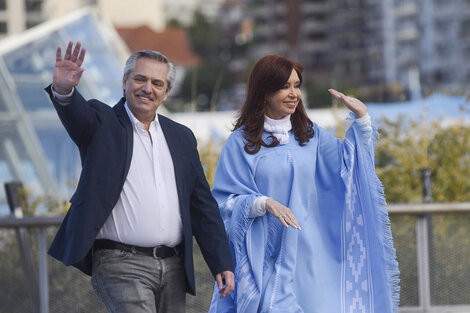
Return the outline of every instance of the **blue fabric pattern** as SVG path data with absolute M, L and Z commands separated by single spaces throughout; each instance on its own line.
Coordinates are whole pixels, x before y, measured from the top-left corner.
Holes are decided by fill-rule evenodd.
M 216 287 L 209 312 L 314 313 L 387 313 L 398 312 L 398 270 L 382 185 L 376 175 L 374 165 L 374 150 L 377 133 L 374 127 L 373 134 L 353 121 L 343 142 L 314 124 L 314 137 L 303 146 L 298 145 L 291 130 L 289 143 L 271 148 L 262 147 L 258 153 L 251 155 L 244 152 L 244 140 L 242 130 L 235 130 L 228 139 L 221 154 L 215 176 L 213 193 L 218 203 L 230 242 L 235 265 L 235 291 L 221 300 Z M 277 218 L 268 213 L 256 218 L 248 218 L 252 202 L 260 195 L 268 196 L 289 207 L 297 218 L 303 230 L 284 228 Z M 270 135 L 265 132 L 264 140 Z

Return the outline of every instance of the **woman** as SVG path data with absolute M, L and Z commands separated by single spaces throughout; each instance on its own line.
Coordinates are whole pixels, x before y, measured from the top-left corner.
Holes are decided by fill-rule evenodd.
M 349 129 L 343 143 L 310 121 L 303 106 L 301 97 L 302 69 L 299 64 L 282 56 L 268 55 L 257 61 L 250 75 L 246 100 L 239 113 L 234 130 L 224 146 L 215 175 L 213 193 L 218 203 L 228 233 L 236 267 L 236 286 L 231 295 L 222 300 L 215 289 L 210 312 L 336 313 L 345 312 L 396 312 L 398 304 L 398 269 L 393 246 L 382 186 L 375 173 L 373 160 L 374 156 L 375 134 L 365 105 L 359 100 L 330 89 L 330 93 L 352 111 L 352 119 L 356 118 Z

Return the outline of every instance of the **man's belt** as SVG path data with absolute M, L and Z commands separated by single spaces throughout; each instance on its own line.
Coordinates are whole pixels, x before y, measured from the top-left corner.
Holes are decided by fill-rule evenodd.
M 149 256 L 156 258 L 166 258 L 174 256 L 178 254 L 178 250 L 177 247 L 168 247 L 164 245 L 153 247 L 143 247 L 131 245 L 126 244 L 107 239 L 96 239 L 93 244 L 93 251 L 103 249 L 113 249 L 120 250 L 142 255 Z

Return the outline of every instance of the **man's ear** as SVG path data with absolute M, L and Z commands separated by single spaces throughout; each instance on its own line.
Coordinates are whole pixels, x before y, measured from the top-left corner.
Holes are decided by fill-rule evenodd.
M 125 92 L 125 87 L 127 78 L 125 74 L 122 79 L 122 88 Z

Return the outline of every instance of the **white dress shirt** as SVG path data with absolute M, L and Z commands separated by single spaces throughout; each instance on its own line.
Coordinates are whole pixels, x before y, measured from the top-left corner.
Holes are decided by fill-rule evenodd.
M 157 117 L 151 122 L 148 132 L 144 129 L 143 125 L 131 112 L 126 102 L 125 107 L 133 127 L 133 150 L 131 163 L 124 185 L 117 203 L 97 236 L 97 239 L 109 239 L 127 244 L 145 247 L 151 247 L 159 245 L 164 245 L 172 247 L 178 245 L 183 239 L 182 223 L 179 208 L 179 204 L 173 163 L 168 146 Z M 71 103 L 71 96 L 73 92 L 65 96 L 58 94 L 52 89 L 57 102 L 62 105 L 67 105 Z
M 182 242 L 182 223 L 179 208 L 179 204 L 173 164 L 169 149 L 157 117 L 151 123 L 148 131 L 144 130 L 144 125 L 135 117 L 125 102 L 125 107 L 133 126 L 133 153 L 129 171 L 118 201 L 96 238 L 104 238 L 133 245 L 148 247 L 162 245 L 173 247 Z

